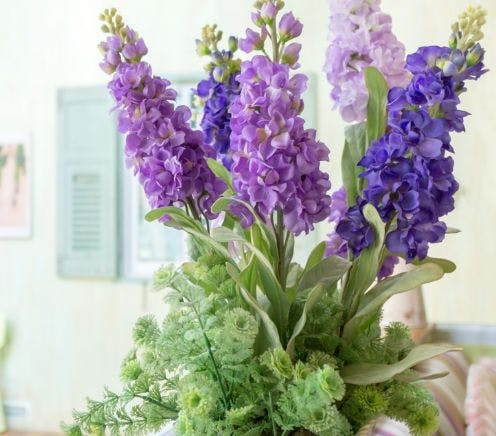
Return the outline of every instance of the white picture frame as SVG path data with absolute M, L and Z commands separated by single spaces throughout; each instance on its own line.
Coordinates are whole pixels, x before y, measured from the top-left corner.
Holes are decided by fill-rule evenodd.
M 0 239 L 23 239 L 32 237 L 32 153 L 31 134 L 24 132 L 0 132 Z

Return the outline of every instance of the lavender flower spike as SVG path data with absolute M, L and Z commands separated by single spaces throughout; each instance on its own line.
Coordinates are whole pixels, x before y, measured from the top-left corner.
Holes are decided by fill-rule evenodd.
M 104 71 L 113 75 L 108 87 L 116 105 L 119 131 L 126 134 L 125 151 L 127 164 L 132 167 L 143 187 L 151 208 L 157 208 L 171 205 L 184 206 L 196 219 L 202 214 L 209 218 L 215 217 L 210 208 L 213 203 L 226 188 L 224 183 L 215 177 L 209 168 L 206 161 L 207 157 L 215 157 L 215 152 L 211 147 L 204 144 L 204 136 L 202 132 L 192 130 L 188 124 L 191 114 L 189 108 L 182 106 L 175 107 L 174 102 L 177 93 L 169 87 L 171 82 L 153 75 L 150 65 L 141 59 L 147 52 L 146 45 L 135 31 L 124 25 L 121 17 L 113 10 L 103 12 L 101 19 L 106 22 L 101 28 L 110 35 L 100 46 L 104 56 L 104 60 L 101 66 Z
M 400 43 L 392 32 L 391 17 L 380 10 L 380 0 L 330 0 L 329 42 L 324 69 L 332 89 L 330 95 L 344 120 L 348 122 L 365 120 L 368 95 L 364 80 L 363 70 L 370 66 L 376 67 L 385 77 L 390 87 L 397 86 L 402 86 L 407 83 L 409 75 L 405 68 L 405 53 L 404 46 Z

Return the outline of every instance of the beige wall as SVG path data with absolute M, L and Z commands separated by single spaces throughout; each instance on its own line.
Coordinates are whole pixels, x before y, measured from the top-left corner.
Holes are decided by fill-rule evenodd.
M 116 5 L 126 18 L 145 38 L 150 50 L 149 60 L 157 71 L 184 72 L 199 71 L 201 65 L 194 52 L 194 39 L 204 23 L 216 21 L 228 33 L 240 33 L 248 23 L 251 0 L 161 0 L 71 1 L 1 0 L 0 5 L 0 131 L 31 131 L 34 139 L 34 236 L 28 241 L 0 241 L 0 310 L 13 322 L 15 337 L 4 380 L 6 398 L 13 401 L 29 401 L 32 411 L 31 420 L 12 423 L 19 428 L 56 429 L 59 420 L 68 418 L 72 406 L 81 406 L 84 396 L 98 394 L 103 384 L 115 385 L 120 359 L 128 348 L 131 328 L 136 317 L 151 307 L 150 297 L 139 285 L 119 282 L 63 280 L 56 276 L 55 245 L 57 231 L 55 220 L 56 188 L 56 91 L 58 87 L 104 84 L 105 78 L 97 67 L 99 56 L 95 46 L 101 38 L 96 17 L 102 8 Z M 448 242 L 432 251 L 458 262 L 459 270 L 441 283 L 430 286 L 427 297 L 430 319 L 445 321 L 496 322 L 496 291 L 492 277 L 496 255 L 496 244 L 492 225 L 496 220 L 496 204 L 492 185 L 495 179 L 492 170 L 496 157 L 496 149 L 492 142 L 496 135 L 496 118 L 493 112 L 496 93 L 491 73 L 479 83 L 471 85 L 470 93 L 464 97 L 465 108 L 474 114 L 467 122 L 468 134 L 455 138 L 457 176 L 462 185 L 457 211 L 450 216 L 449 225 L 463 229 L 463 233 L 448 237 Z M 445 43 L 453 16 L 466 5 L 464 0 L 414 1 L 384 0 L 384 9 L 393 15 L 396 32 L 410 51 L 420 44 Z M 320 73 L 326 42 L 327 10 L 325 0 L 289 0 L 288 4 L 306 24 L 302 62 L 305 70 Z M 332 149 L 332 178 L 338 186 L 343 125 L 327 99 L 328 88 L 320 74 L 319 89 L 319 135 Z M 481 3 L 490 10 L 492 25 L 485 42 L 488 49 L 487 65 L 494 68 L 496 55 L 495 32 L 496 2 L 485 0 Z

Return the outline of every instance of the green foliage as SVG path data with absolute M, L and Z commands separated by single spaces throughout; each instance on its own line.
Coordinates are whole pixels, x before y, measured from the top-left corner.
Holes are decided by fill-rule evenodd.
M 386 108 L 387 102 L 387 96 L 389 91 L 389 87 L 385 79 L 380 71 L 373 67 L 369 67 L 364 70 L 365 81 L 369 95 L 367 109 L 367 142 L 369 146 L 374 141 L 380 138 L 385 133 L 387 122 L 387 112 Z
M 439 410 L 435 401 L 431 393 L 425 388 L 418 384 L 393 382 L 385 391 L 388 398 L 388 407 L 386 411 L 387 415 L 392 417 L 407 424 L 413 435 L 418 436 L 427 436 L 435 433 L 438 427 L 438 420 Z
M 348 419 L 354 431 L 357 431 L 375 418 L 386 413 L 388 406 L 388 399 L 386 395 L 383 391 L 380 386 L 374 385 L 368 385 L 366 386 L 354 386 L 349 389 L 347 396 L 342 408 L 343 413 Z
M 356 203 L 356 198 L 361 194 L 363 181 L 358 175 L 364 170 L 358 166 L 358 163 L 365 153 L 367 146 L 367 126 L 365 122 L 348 126 L 345 130 L 345 142 L 342 157 L 341 164 L 343 183 L 347 193 L 347 202 L 350 207 Z

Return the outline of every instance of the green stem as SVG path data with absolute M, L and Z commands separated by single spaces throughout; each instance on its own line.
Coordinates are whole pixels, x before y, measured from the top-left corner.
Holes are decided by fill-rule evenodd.
M 200 217 L 196 208 L 196 206 L 192 197 L 188 197 L 186 200 L 189 206 L 192 217 L 200 222 L 202 222 L 201 221 Z
M 273 416 L 273 411 L 272 396 L 270 391 L 269 394 L 269 410 L 272 427 L 273 436 L 278 436 L 278 435 L 275 422 Z
M 275 233 L 278 253 L 277 276 L 283 290 L 285 290 L 286 286 L 285 261 L 285 250 L 286 248 L 284 232 L 284 224 L 283 213 L 281 209 L 277 209 L 277 221 L 275 229 Z
M 214 358 L 210 341 L 205 331 L 205 327 L 199 313 L 193 303 L 191 306 L 195 313 L 200 326 L 210 359 L 212 363 L 217 381 L 220 387 L 226 412 L 229 408 L 230 402 L 228 399 L 222 378 L 218 367 L 215 358 Z
M 274 19 L 272 25 L 271 23 L 270 29 L 272 45 L 273 57 L 273 62 L 278 64 L 279 60 L 279 42 L 277 36 L 276 20 Z
M 178 413 L 178 411 L 177 410 L 170 407 L 160 401 L 154 399 L 144 395 L 137 394 L 133 395 L 137 398 L 139 398 L 156 405 L 170 411 L 174 413 Z

